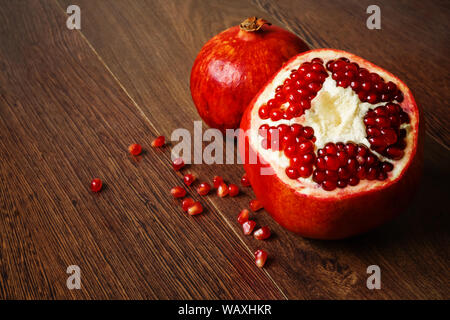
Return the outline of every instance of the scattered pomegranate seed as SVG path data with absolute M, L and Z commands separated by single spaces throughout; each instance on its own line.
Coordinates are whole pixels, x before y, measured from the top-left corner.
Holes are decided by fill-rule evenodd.
M 246 174 L 244 174 L 241 179 L 241 185 L 244 187 L 246 187 L 250 186 L 250 182 Z
M 264 240 L 270 237 L 271 233 L 270 229 L 266 226 L 265 227 L 259 228 L 259 229 L 255 231 L 253 235 L 254 235 L 255 239 L 260 240 Z
M 260 249 L 255 252 L 255 262 L 258 267 L 261 268 L 263 267 L 267 259 L 267 252 L 264 250 Z
M 173 168 L 175 171 L 179 171 L 180 169 L 184 167 L 185 164 L 183 159 L 181 158 L 176 158 L 178 159 L 174 159 L 172 165 L 173 163 Z
M 188 214 L 191 215 L 195 215 L 199 214 L 203 212 L 203 208 L 200 202 L 195 202 L 193 205 L 188 208 Z
M 195 180 L 195 176 L 194 176 L 191 174 L 186 174 L 183 179 L 184 183 L 188 186 L 190 186 Z
M 222 184 L 224 180 L 223 179 L 221 176 L 215 176 L 213 179 L 213 184 L 214 188 L 218 189 L 217 188 L 221 185 L 221 182 Z
M 206 182 L 202 182 L 197 188 L 197 190 L 198 194 L 203 196 L 207 195 L 210 191 L 211 190 L 211 186 Z
M 237 218 L 237 220 L 239 224 L 243 224 L 244 222 L 248 221 L 249 217 L 249 210 L 247 209 L 243 209 L 239 214 Z
M 217 190 L 217 195 L 222 198 L 228 195 L 229 192 L 228 187 L 225 183 L 222 182 L 218 187 Z
M 160 147 L 164 146 L 165 142 L 165 138 L 164 136 L 160 136 L 158 137 L 154 140 L 152 141 L 151 146 L 154 147 Z
M 134 155 L 132 156 L 136 156 L 140 154 L 141 154 L 142 150 L 142 148 L 140 144 L 131 144 L 128 148 L 130 154 Z
M 249 221 L 245 221 L 242 225 L 244 235 L 250 235 L 253 231 L 256 225 L 256 222 L 252 220 L 247 220 Z
M 102 187 L 102 180 L 98 178 L 95 178 L 91 181 L 90 188 L 92 192 L 97 192 L 101 191 Z
M 230 184 L 228 187 L 228 191 L 231 198 L 232 197 L 237 196 L 239 194 L 239 190 L 238 186 L 234 184 Z
M 190 207 L 194 205 L 195 201 L 191 198 L 187 198 L 183 199 L 182 203 L 182 207 L 183 211 L 187 212 Z
M 185 196 L 186 194 L 186 190 L 183 188 L 179 186 L 178 186 L 171 188 L 171 194 L 176 198 L 180 198 Z
M 255 212 L 263 208 L 263 206 L 259 200 L 255 199 L 253 200 L 251 200 L 249 204 L 250 205 L 250 209 Z

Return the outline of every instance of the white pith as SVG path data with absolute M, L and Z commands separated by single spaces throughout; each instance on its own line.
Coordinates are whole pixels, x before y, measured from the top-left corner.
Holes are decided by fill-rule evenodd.
M 344 56 L 353 61 L 352 56 L 333 51 L 323 50 L 320 54 L 313 52 L 302 55 L 284 67 L 258 97 L 251 112 L 251 128 L 258 128 L 265 123 L 271 126 L 276 126 L 282 123 L 288 124 L 299 123 L 305 126 L 311 126 L 314 130 L 316 151 L 328 142 L 350 142 L 361 143 L 370 148 L 370 144 L 366 137 L 366 129 L 362 119 L 367 111 L 379 105 L 383 105 L 387 103 L 371 104 L 361 102 L 355 92 L 350 88 L 344 88 L 336 86 L 336 81 L 329 76 L 325 81 L 322 88 L 311 102 L 311 108 L 304 113 L 301 117 L 290 120 L 282 120 L 274 122 L 269 119 L 265 120 L 260 119 L 258 113 L 259 107 L 270 99 L 274 97 L 275 88 L 283 83 L 293 69 L 297 69 L 302 62 L 309 61 L 315 57 L 320 57 L 326 62 Z M 412 128 L 417 128 L 417 117 L 411 117 L 411 123 L 403 126 L 407 131 L 405 155 L 402 159 L 394 161 L 384 157 L 372 150 L 382 161 L 388 161 L 394 163 L 394 170 L 388 173 L 388 179 L 383 181 L 371 180 L 361 180 L 357 186 L 348 186 L 342 190 L 338 188 L 332 191 L 326 191 L 312 180 L 312 176 L 295 180 L 291 179 L 285 174 L 285 170 L 289 165 L 289 160 L 282 151 L 265 150 L 261 145 L 262 137 L 258 135 L 258 130 L 252 130 L 249 137 L 251 147 L 271 166 L 275 173 L 283 182 L 302 194 L 323 197 L 338 196 L 376 189 L 398 178 L 401 174 L 409 160 L 413 148 L 413 144 L 416 140 L 411 133 Z M 375 72 L 387 81 L 392 80 L 405 95 L 405 100 L 401 105 L 406 112 L 416 112 L 416 110 L 408 110 L 406 87 L 378 68 Z M 365 67 L 371 70 L 371 66 L 366 66 L 357 61 L 361 67 Z

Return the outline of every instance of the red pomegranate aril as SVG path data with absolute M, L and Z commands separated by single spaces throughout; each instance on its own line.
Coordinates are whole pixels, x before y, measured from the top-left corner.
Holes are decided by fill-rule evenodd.
M 342 166 L 340 167 L 347 165 L 348 159 L 347 153 L 344 151 L 338 151 L 337 154 L 336 153 L 339 162 L 339 166 Z
M 183 179 L 184 183 L 188 186 L 190 186 L 195 180 L 195 176 L 191 174 L 186 174 Z
M 307 139 L 311 139 L 314 135 L 314 131 L 313 128 L 309 127 L 303 127 L 302 134 L 303 137 Z
M 90 184 L 90 188 L 92 192 L 97 192 L 101 191 L 102 187 L 103 184 L 101 179 L 98 178 L 94 178 L 91 182 Z
M 335 189 L 337 186 L 336 182 L 328 180 L 326 180 L 322 182 L 322 188 L 327 191 L 331 191 Z
M 305 165 L 312 165 L 315 161 L 315 154 L 313 153 L 306 153 L 308 154 L 300 155 L 300 162 Z
M 365 81 L 361 83 L 361 89 L 367 92 L 368 91 L 371 89 L 371 83 L 367 81 Z
M 202 182 L 197 188 L 197 193 L 202 196 L 203 196 L 207 195 L 210 191 L 211 190 L 211 186 L 206 182 Z
M 386 150 L 386 152 L 392 159 L 397 160 L 402 158 L 404 154 L 404 151 L 398 148 L 394 147 L 388 147 Z
M 369 167 L 371 168 L 368 168 L 366 175 L 366 179 L 371 180 L 375 180 L 378 174 L 377 169 L 373 167 Z
M 182 203 L 182 207 L 183 211 L 187 212 L 190 207 L 194 205 L 195 201 L 191 198 L 187 198 L 183 199 Z
M 321 170 L 325 170 L 327 167 L 325 159 L 321 157 L 320 157 L 316 159 L 316 167 Z
M 356 177 L 350 177 L 348 180 L 348 184 L 351 186 L 357 186 L 355 185 L 359 184 L 360 180 Z
M 298 179 L 300 177 L 300 173 L 299 172 L 295 167 L 287 167 L 285 170 L 287 176 L 291 179 Z
M 253 200 L 251 200 L 249 204 L 251 210 L 255 212 L 258 211 L 263 208 L 263 206 L 261 202 L 259 200 L 255 199 Z
M 298 150 L 299 154 L 303 154 L 310 153 L 312 150 L 313 152 L 314 147 L 313 143 L 310 141 L 304 141 L 298 145 Z
M 253 234 L 255 239 L 260 240 L 264 240 L 269 238 L 271 234 L 271 233 L 270 229 L 266 226 L 265 226 L 256 230 Z
M 134 156 L 138 156 L 142 152 L 142 148 L 140 144 L 133 144 L 128 147 L 128 149 L 130 154 Z
M 354 158 L 350 158 L 347 163 L 347 168 L 349 171 L 353 173 L 356 172 L 357 166 L 358 168 L 358 163 Z
M 378 98 L 377 94 L 373 93 L 370 93 L 367 97 L 367 102 L 372 103 L 370 104 L 374 104 L 378 102 Z
M 313 171 L 312 166 L 306 165 L 302 166 L 301 165 L 298 169 L 299 175 L 304 178 L 306 178 L 310 176 L 311 175 Z
M 222 198 L 228 195 L 229 191 L 228 186 L 224 183 L 223 182 L 218 186 L 217 191 L 217 195 Z
M 337 157 L 332 155 L 326 155 L 324 158 L 326 164 L 326 168 L 330 170 L 336 171 L 339 167 L 339 161 Z
M 270 118 L 272 121 L 276 121 L 281 120 L 282 116 L 282 112 L 280 110 L 276 109 L 272 110 L 271 110 L 270 114 Z
M 234 197 L 238 195 L 239 193 L 239 187 L 237 185 L 233 184 L 229 184 L 228 188 L 228 192 L 230 197 Z
M 186 194 L 186 190 L 183 188 L 179 186 L 178 186 L 171 188 L 171 193 L 174 198 L 180 198 L 185 196 Z
M 323 171 L 315 170 L 313 174 L 313 181 L 319 184 L 320 184 L 325 180 L 326 176 L 325 172 Z
M 242 225 L 244 222 L 248 221 L 249 217 L 249 210 L 247 209 L 242 209 L 237 218 L 238 223 Z
M 369 136 L 373 136 L 376 137 L 381 135 L 381 132 L 378 128 L 374 127 L 367 127 L 367 130 L 366 131 Z
M 264 264 L 266 263 L 267 257 L 268 256 L 266 251 L 262 250 L 257 250 L 255 253 L 255 262 L 258 268 L 263 268 Z
M 217 189 L 224 181 L 222 177 L 220 176 L 214 176 L 213 179 L 213 187 Z
M 381 170 L 384 172 L 389 172 L 393 170 L 393 165 L 391 163 L 387 162 L 383 162 L 381 166 Z
M 338 180 L 336 184 L 338 188 L 345 188 L 347 185 L 348 184 L 347 181 L 343 180 Z
M 346 151 L 348 156 L 350 157 L 354 157 L 357 153 L 357 146 L 355 144 L 351 143 L 347 143 L 345 146 L 345 151 Z
M 366 171 L 364 167 L 365 166 L 358 166 L 357 171 L 356 169 L 356 174 L 357 176 L 360 180 L 365 178 L 366 176 Z
M 241 179 L 241 184 L 243 187 L 247 187 L 251 185 L 249 180 L 246 174 L 244 174 Z
M 332 182 L 337 182 L 338 178 L 339 178 L 338 175 L 337 171 L 329 170 L 328 169 L 324 171 L 326 177 L 325 180 L 334 181 Z
M 350 178 L 350 173 L 348 169 L 342 167 L 340 168 L 339 168 L 337 172 L 338 174 L 339 179 L 344 180 L 346 180 Z
M 151 146 L 154 147 L 160 147 L 164 146 L 165 142 L 165 138 L 164 136 L 160 136 L 158 137 L 154 140 L 152 141 Z
M 258 113 L 260 118 L 263 119 L 268 119 L 270 115 L 270 108 L 267 106 L 265 105 L 261 107 L 260 108 Z
M 382 147 L 386 145 L 384 138 L 381 136 L 377 136 L 379 137 L 369 137 L 368 140 L 369 141 L 371 145 L 376 146 L 380 146 Z
M 178 159 L 174 159 L 172 163 L 173 168 L 175 171 L 179 171 L 180 169 L 184 167 L 185 164 L 183 159 L 181 158 L 176 158 Z
M 359 92 L 359 91 L 361 88 L 361 83 L 357 81 L 352 81 L 350 82 L 350 86 L 355 92 Z
M 389 127 L 390 125 L 390 124 L 389 120 L 385 117 L 376 117 L 375 120 L 376 125 L 379 127 Z
M 252 220 L 246 220 L 242 225 L 242 227 L 244 235 L 250 235 L 253 231 L 256 225 L 256 222 Z
M 195 215 L 199 214 L 203 212 L 203 207 L 200 202 L 195 202 L 192 206 L 188 208 L 188 211 L 187 211 L 189 215 Z
M 327 143 L 324 147 L 324 151 L 325 149 L 326 154 L 331 155 L 336 155 L 337 151 L 337 148 L 335 144 L 330 142 L 331 143 Z

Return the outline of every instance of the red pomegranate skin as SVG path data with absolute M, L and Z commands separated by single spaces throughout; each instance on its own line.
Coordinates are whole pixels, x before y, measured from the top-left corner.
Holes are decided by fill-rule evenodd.
M 228 128 L 233 129 L 239 127 L 241 117 L 244 111 L 254 96 L 274 73 L 279 70 L 282 65 L 293 56 L 301 52 L 308 50 L 308 46 L 296 35 L 279 27 L 271 25 L 264 25 L 257 31 L 251 32 L 240 30 L 240 26 L 234 26 L 215 36 L 206 43 L 199 53 L 195 61 L 191 72 L 190 87 L 193 100 L 202 119 L 211 127 L 219 129 L 224 132 Z
M 263 204 L 264 208 L 281 226 L 306 238 L 326 240 L 333 240 L 346 238 L 366 232 L 383 224 L 404 212 L 414 197 L 421 178 L 423 166 L 423 145 L 425 129 L 421 108 L 418 107 L 420 121 L 418 131 L 418 139 L 417 146 L 408 165 L 401 178 L 391 183 L 384 188 L 358 194 L 356 193 L 344 198 L 331 197 L 326 199 L 315 198 L 300 194 L 282 182 L 277 175 L 261 175 L 261 168 L 270 166 L 266 163 L 261 163 L 255 154 L 255 150 L 249 146 L 248 136 L 244 133 L 250 129 L 252 108 L 248 107 L 244 113 L 240 125 L 241 131 L 239 137 L 239 151 L 244 163 L 244 169 L 256 196 Z M 250 164 L 248 160 L 251 154 L 251 159 L 258 159 L 257 164 Z M 250 105 L 254 104 L 258 98 L 259 94 L 251 100 Z M 414 98 L 410 95 L 411 103 L 416 105 Z

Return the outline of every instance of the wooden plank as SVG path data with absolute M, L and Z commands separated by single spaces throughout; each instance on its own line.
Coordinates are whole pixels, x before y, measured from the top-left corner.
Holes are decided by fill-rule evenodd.
M 229 232 L 228 223 L 215 214 L 213 209 L 207 202 L 205 214 L 196 218 L 186 216 L 169 192 L 171 186 L 182 183 L 170 167 L 169 150 L 147 150 L 143 156 L 136 159 L 127 156 L 127 146 L 137 140 L 147 147 L 157 134 L 78 31 L 67 30 L 65 22 L 66 16 L 55 1 L 34 1 L 3 1 L 0 10 L 0 175 L 0 299 L 133 298 L 208 298 L 275 299 L 284 297 L 264 270 L 256 268 L 250 251 L 235 234 Z M 68 290 L 66 286 L 66 267 L 73 264 L 81 266 L 82 290 Z M 101 177 L 107 185 L 99 195 L 89 192 L 89 181 L 96 176 Z
M 367 235 L 343 241 L 327 242 L 306 240 L 285 231 L 278 226 L 265 214 L 257 214 L 257 223 L 270 225 L 276 235 L 271 240 L 262 244 L 253 239 L 243 237 L 243 241 L 251 248 L 264 247 L 274 258 L 265 268 L 289 298 L 448 298 L 448 216 L 440 199 L 444 198 L 447 190 L 439 176 L 447 173 L 448 153 L 442 155 L 441 148 L 448 148 L 448 130 L 445 125 L 447 118 L 444 107 L 448 96 L 444 85 L 437 89 L 428 80 L 428 68 L 432 68 L 438 80 L 446 79 L 446 68 L 439 69 L 439 61 L 445 65 L 449 62 L 444 51 L 432 50 L 426 44 L 437 40 L 441 50 L 448 47 L 442 40 L 445 33 L 436 23 L 426 28 L 420 15 L 442 17 L 439 4 L 426 6 L 416 1 L 398 3 L 390 9 L 383 10 L 390 19 L 383 18 L 383 31 L 369 31 L 365 28 L 365 6 L 357 1 L 312 1 L 258 2 L 229 1 L 225 3 L 198 1 L 145 1 L 141 0 L 105 2 L 79 1 L 83 16 L 82 32 L 157 129 L 169 136 L 174 128 L 185 127 L 192 130 L 192 121 L 199 119 L 189 94 L 189 74 L 192 63 L 199 49 L 211 36 L 251 15 L 263 16 L 276 24 L 288 26 L 314 46 L 330 46 L 350 50 L 386 67 L 406 80 L 414 91 L 432 125 L 427 140 L 426 167 L 424 179 L 418 198 L 414 199 L 408 212 L 389 224 Z M 241 232 L 235 221 L 236 215 L 254 195 L 246 189 L 244 194 L 234 200 L 209 198 L 217 216 L 226 220 L 236 234 Z M 191 170 L 204 178 L 219 174 L 231 182 L 237 182 L 243 171 L 240 166 L 198 165 Z M 379 264 L 383 271 L 383 291 L 369 291 L 366 287 L 366 267 L 372 264 Z M 422 44 L 415 40 L 414 31 L 420 32 Z M 64 9 L 71 1 L 59 0 Z M 414 51 L 409 44 L 413 41 L 418 50 Z M 356 20 L 362 27 L 354 27 Z M 425 62 L 422 57 L 429 54 Z

